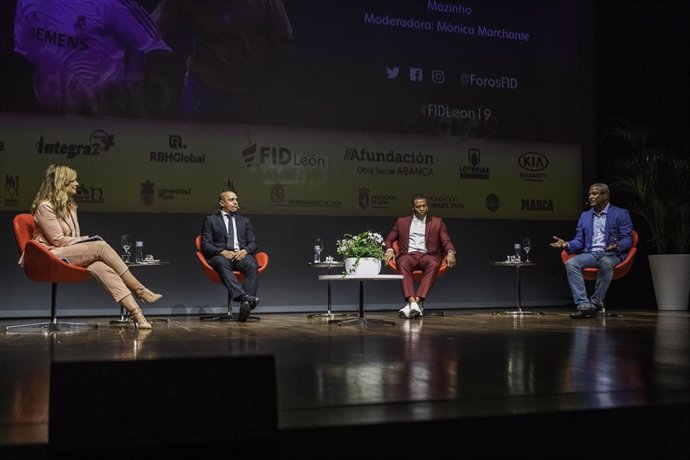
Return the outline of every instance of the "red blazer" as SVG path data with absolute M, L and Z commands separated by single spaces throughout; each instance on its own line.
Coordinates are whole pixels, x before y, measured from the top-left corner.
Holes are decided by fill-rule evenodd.
M 446 226 L 442 219 L 438 217 L 427 215 L 426 218 L 425 243 L 429 254 L 437 257 L 440 259 L 444 258 L 450 250 L 456 250 L 448 234 Z M 399 252 L 396 257 L 408 253 L 408 248 L 412 215 L 399 218 L 385 240 L 385 249 L 391 249 L 393 241 L 398 241 L 399 247 Z

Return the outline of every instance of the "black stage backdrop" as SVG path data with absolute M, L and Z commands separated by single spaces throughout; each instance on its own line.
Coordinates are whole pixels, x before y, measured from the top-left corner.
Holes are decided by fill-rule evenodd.
M 605 180 L 606 156 L 597 156 L 597 138 L 611 116 L 625 116 L 656 129 L 660 136 L 676 145 L 687 145 L 687 106 L 687 60 L 678 44 L 687 38 L 687 7 L 681 2 L 615 2 L 595 6 L 573 2 L 301 2 L 284 1 L 293 31 L 290 59 L 282 61 L 281 78 L 266 78 L 267 85 L 251 111 L 218 115 L 217 121 L 408 134 L 437 135 L 440 129 L 455 136 L 516 141 L 530 140 L 573 143 L 582 145 L 582 187 L 594 180 Z M 552 234 L 567 237 L 573 234 L 574 220 L 500 220 L 445 218 L 459 251 L 459 266 L 437 284 L 426 306 L 446 308 L 502 308 L 515 304 L 515 272 L 490 266 L 491 261 L 504 259 L 514 243 L 529 235 L 535 243 L 531 257 L 539 264 L 523 272 L 523 305 L 538 307 L 569 304 L 571 298 L 557 252 L 547 246 Z M 206 280 L 194 256 L 193 239 L 204 215 L 213 211 L 214 199 L 210 196 L 208 208 L 194 213 L 149 213 L 81 212 L 80 217 L 84 233 L 101 234 L 116 248 L 120 234 L 137 229 L 137 239 L 143 239 L 149 252 L 172 263 L 166 266 L 141 268 L 136 274 L 166 297 L 150 311 L 163 314 L 191 313 L 224 305 L 224 290 Z M 302 216 L 250 215 L 257 230 L 260 248 L 271 255 L 270 265 L 259 281 L 263 311 L 323 311 L 326 287 L 316 279 L 317 272 L 307 266 L 314 236 L 320 236 L 327 243 L 323 255 L 335 255 L 335 242 L 343 233 L 369 229 L 386 234 L 393 222 L 393 216 Z M 27 209 L 5 208 L 0 213 L 1 240 L 0 291 L 0 316 L 45 316 L 51 288 L 28 281 L 15 263 L 18 256 L 11 228 L 12 216 Z M 3 112 L 52 113 L 32 97 L 31 66 L 13 51 L 14 2 L 2 2 L 2 27 L 0 108 Z M 168 103 L 148 106 L 145 118 L 178 120 L 177 104 L 170 102 L 180 97 L 180 73 L 190 45 L 183 33 L 169 36 L 175 59 L 164 61 L 157 73 Z M 440 126 L 441 118 L 419 117 L 419 106 L 440 95 L 453 104 L 490 106 L 500 115 L 501 124 L 454 122 Z M 60 287 L 60 310 L 68 314 L 116 314 L 118 309 L 95 282 Z M 632 274 L 611 286 L 610 303 L 621 308 L 648 307 L 654 304 L 643 247 Z M 455 8 L 449 40 L 429 42 L 421 31 L 411 36 L 409 28 L 426 27 L 408 20 L 433 15 L 445 7 Z M 468 62 L 473 70 L 464 83 L 445 93 L 430 83 L 424 91 L 414 87 L 414 69 L 435 71 L 441 62 L 447 79 L 462 72 Z M 556 32 L 561 26 L 574 34 L 574 38 L 544 43 L 521 56 L 513 42 L 520 42 L 520 31 Z M 371 283 L 365 300 L 374 308 L 399 308 L 400 292 L 397 283 Z M 352 308 L 356 302 L 356 283 L 334 283 L 335 309 Z M 525 90 L 511 93 L 514 75 Z M 478 24 L 490 24 L 494 32 L 483 30 L 480 40 Z M 506 60 L 523 64 L 506 69 L 499 64 Z M 140 2 L 150 13 L 159 2 Z M 282 102 L 273 110 L 265 110 L 276 97 Z M 139 117 L 141 112 L 123 112 L 118 117 Z M 8 151 L 3 147 L 0 164 L 6 164 Z M 423 73 L 439 82 L 442 74 Z M 390 76 L 404 71 L 405 81 Z M 5 199 L 11 198 L 6 176 Z M 485 34 L 508 36 L 489 40 Z M 0 146 L 7 133 L 0 130 Z M 464 27 L 474 22 L 474 32 Z M 35 173 L 40 177 L 44 164 Z

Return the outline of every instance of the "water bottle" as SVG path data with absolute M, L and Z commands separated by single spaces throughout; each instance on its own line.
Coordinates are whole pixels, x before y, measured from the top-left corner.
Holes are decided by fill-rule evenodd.
M 515 243 L 514 246 L 515 258 L 516 262 L 520 262 L 521 260 L 521 244 L 519 243 Z
M 314 244 L 314 257 L 313 262 L 316 263 L 320 263 L 321 261 L 320 254 L 323 248 L 322 241 L 320 238 L 316 238 Z
M 135 262 L 140 263 L 144 261 L 144 256 L 143 241 L 136 241 L 135 244 Z

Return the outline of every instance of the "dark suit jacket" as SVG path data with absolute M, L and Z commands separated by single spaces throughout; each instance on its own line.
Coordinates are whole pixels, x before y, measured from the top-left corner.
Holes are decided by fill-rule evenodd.
M 613 238 L 617 239 L 619 247 L 618 257 L 625 258 L 632 245 L 632 222 L 629 214 L 627 210 L 609 204 L 606 220 L 605 233 L 605 244 L 608 244 Z M 568 253 L 574 253 L 589 252 L 591 248 L 593 236 L 593 227 L 594 211 L 591 209 L 582 213 L 577 225 L 575 238 L 568 242 L 569 246 Z
M 221 211 L 205 217 L 202 227 L 201 234 L 201 250 L 205 257 L 209 259 L 225 250 L 226 250 L 227 238 L 226 226 Z M 257 249 L 254 232 L 250 219 L 237 213 L 235 215 L 235 222 L 240 249 L 245 249 L 248 254 L 254 254 Z
M 437 257 L 440 259 L 444 258 L 450 250 L 456 250 L 448 234 L 446 226 L 442 219 L 438 217 L 427 215 L 426 219 L 425 242 L 429 254 Z M 408 249 L 411 223 L 412 223 L 412 216 L 399 217 L 385 241 L 385 248 L 388 249 L 392 247 L 392 243 L 397 240 L 399 245 L 399 251 L 395 258 L 408 253 Z

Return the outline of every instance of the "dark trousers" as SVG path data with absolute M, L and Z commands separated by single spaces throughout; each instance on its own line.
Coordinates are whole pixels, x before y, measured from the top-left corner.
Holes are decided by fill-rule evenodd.
M 223 283 L 231 294 L 233 300 L 238 301 L 246 294 L 252 296 L 256 296 L 258 285 L 258 263 L 253 255 L 247 255 L 242 261 L 234 262 L 220 255 L 216 255 L 209 260 L 209 263 L 219 274 Z M 233 271 L 238 271 L 242 273 L 244 277 L 244 284 L 240 283 Z
M 399 273 L 404 277 L 401 283 L 403 294 L 406 299 L 410 297 L 419 297 L 423 300 L 426 298 L 431 288 L 435 282 L 441 265 L 441 260 L 434 256 L 419 252 L 413 252 L 399 256 L 396 261 Z M 412 274 L 413 270 L 422 270 L 423 276 L 417 289 L 415 289 Z

